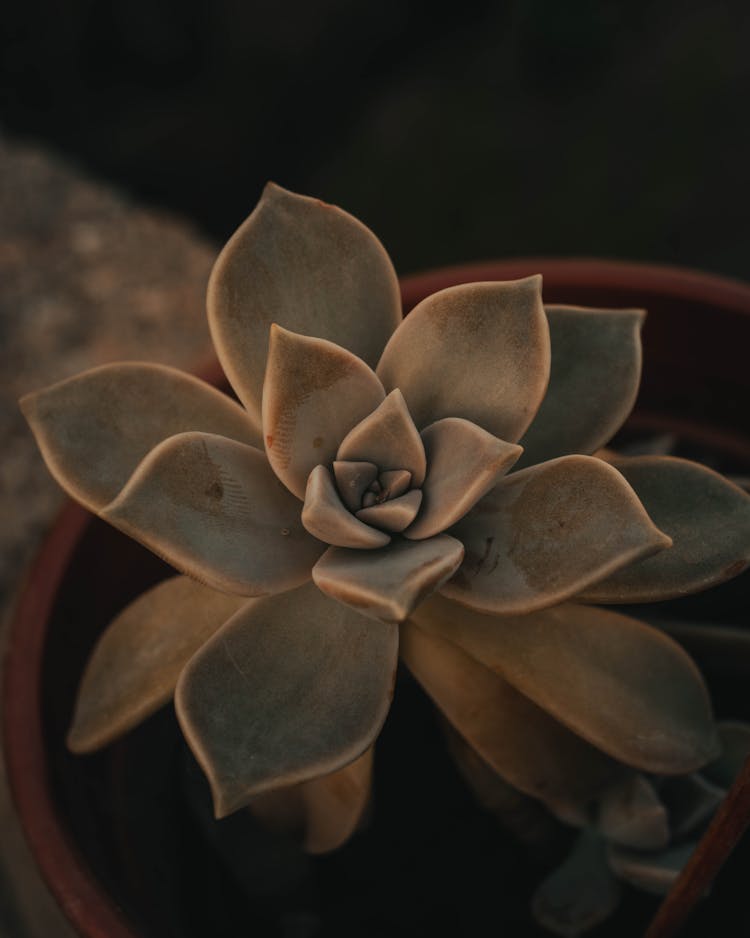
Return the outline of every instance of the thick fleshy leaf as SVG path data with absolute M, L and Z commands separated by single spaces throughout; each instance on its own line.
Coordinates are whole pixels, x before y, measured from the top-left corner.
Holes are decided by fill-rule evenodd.
M 371 745 L 358 759 L 334 773 L 306 783 L 303 787 L 303 798 L 306 810 L 305 848 L 309 853 L 320 854 L 329 852 L 344 844 L 354 833 L 360 825 L 369 806 L 372 786 L 373 756 L 374 750 Z
M 176 369 L 153 363 L 124 362 L 95 368 L 21 398 L 20 406 L 33 431 L 50 472 L 67 493 L 92 511 L 97 511 L 115 498 L 145 455 L 168 436 L 187 431 L 211 432 L 253 445 L 260 444 L 260 434 L 245 411 L 228 397 L 204 382 Z
M 551 345 L 551 365 L 549 387 L 537 414 L 521 442 L 525 450 L 517 465 L 518 469 L 567 454 L 591 454 L 613 437 L 632 409 L 640 383 L 641 357 L 640 331 L 646 311 L 635 309 L 595 309 L 567 306 L 546 306 L 545 310 L 549 325 Z
M 607 864 L 605 847 L 601 839 L 592 831 L 584 831 L 579 835 L 571 852 L 566 859 L 536 890 L 532 900 L 532 912 L 536 920 L 547 929 L 566 938 L 576 938 L 607 919 L 616 910 L 621 898 L 621 889 Z
M 362 497 L 367 489 L 378 478 L 378 467 L 371 463 L 362 461 L 356 462 L 334 461 L 333 468 L 338 493 L 346 506 L 351 512 L 355 512 L 361 507 Z
M 570 802 L 572 803 L 562 805 L 552 806 L 551 809 L 555 817 L 564 824 L 570 827 L 581 829 L 592 826 L 594 822 L 594 818 L 596 802 Z
M 371 527 L 363 520 L 359 520 L 343 504 L 338 494 L 329 470 L 323 465 L 319 465 L 310 473 L 301 517 L 303 525 L 310 534 L 327 544 L 346 548 L 369 549 L 381 547 L 389 543 L 390 535 Z
M 700 591 L 738 575 L 750 564 L 750 496 L 715 472 L 696 463 L 672 457 L 651 456 L 618 459 L 614 464 L 632 486 L 656 525 L 672 538 L 673 546 L 670 551 L 635 562 L 585 590 L 584 600 L 595 602 L 654 602 Z
M 273 324 L 271 331 L 262 403 L 264 440 L 269 463 L 283 483 L 299 498 L 304 498 L 306 484 L 312 469 L 319 464 L 330 465 L 347 433 L 381 404 L 385 396 L 381 383 L 369 366 L 351 352 L 327 340 L 298 335 Z
M 444 417 L 463 417 L 503 440 L 515 443 L 529 426 L 541 402 L 547 386 L 550 363 L 549 331 L 541 299 L 541 276 L 536 276 L 517 281 L 463 284 L 445 289 L 420 302 L 390 338 L 376 371 L 387 390 L 401 388 L 417 427 L 422 428 Z
M 249 810 L 271 828 L 298 837 L 302 842 L 306 851 L 313 854 L 327 853 L 343 845 L 361 825 L 370 801 L 372 783 L 373 747 L 369 747 L 357 760 L 337 771 L 285 789 L 269 791 L 255 797 L 248 806 Z
M 661 629 L 678 642 L 695 660 L 700 662 L 703 670 L 730 676 L 746 676 L 750 667 L 750 631 L 747 627 L 721 625 L 710 622 L 683 621 L 658 618 L 649 616 L 647 620 L 649 624 Z
M 411 524 L 419 511 L 423 496 L 422 491 L 417 489 L 408 492 L 400 496 L 370 507 L 361 509 L 356 513 L 358 518 L 367 524 L 371 524 L 391 533 L 400 533 Z
M 447 640 L 417 626 L 415 617 L 402 625 L 401 656 L 423 688 L 457 731 L 501 777 L 521 791 L 553 806 L 588 800 L 597 795 L 621 771 L 617 764 L 556 721 L 503 679 Z
M 182 729 L 211 786 L 217 817 L 222 817 L 243 806 L 261 792 L 307 781 L 345 767 L 371 746 L 386 717 L 393 691 L 398 651 L 397 627 L 373 624 L 344 605 L 330 601 L 310 584 L 297 590 L 256 602 L 233 617 L 193 658 L 180 677 L 175 700 Z
M 605 456 L 599 457 L 614 462 L 623 457 L 673 455 L 679 444 L 677 435 L 673 432 L 661 433 L 654 435 L 652 430 L 645 436 L 637 437 L 630 441 L 624 441 L 618 445 L 617 451 L 604 449 Z M 609 453 L 609 458 L 605 455 Z
M 444 589 L 445 594 L 472 607 L 503 614 L 528 612 L 563 601 L 624 566 L 670 545 L 670 540 L 654 525 L 631 488 L 614 468 L 589 456 L 566 456 L 507 476 L 450 531 L 465 544 L 466 558 L 456 577 Z
M 611 787 L 600 799 L 598 807 L 597 828 L 607 840 L 627 847 L 651 850 L 667 847 L 670 836 L 670 828 L 666 809 L 652 783 L 641 774 L 629 776 Z
M 409 490 L 412 479 L 411 473 L 405 470 L 389 470 L 379 474 L 378 478 L 378 482 L 386 497 L 390 499 L 395 499 L 404 494 Z
M 527 844 L 547 844 L 553 842 L 557 824 L 552 815 L 539 800 L 523 793 L 500 776 L 453 727 L 444 717 L 442 723 L 448 749 L 462 777 L 481 806 L 495 816 L 505 828 L 513 833 L 516 838 Z
M 91 752 L 111 742 L 143 721 L 171 698 L 181 670 L 191 657 L 242 605 L 253 601 L 212 590 L 186 577 L 176 577 L 165 581 L 141 595 L 116 616 L 98 640 L 88 661 L 79 687 L 72 724 L 67 740 L 68 748 L 77 753 Z
M 611 868 L 617 877 L 646 892 L 657 895 L 666 895 L 674 883 L 695 849 L 696 842 L 688 842 L 657 853 L 649 853 L 631 850 L 611 844 L 607 852 L 608 860 Z
M 376 551 L 358 551 L 332 547 L 328 549 L 312 570 L 313 580 L 323 592 L 342 603 L 348 604 L 364 615 L 390 623 L 403 621 L 423 598 L 441 586 L 456 571 L 463 557 L 463 547 L 459 542 L 445 534 L 419 542 L 398 540 Z
M 434 594 L 411 615 L 417 624 L 431 633 L 452 642 L 505 679 L 535 703 L 589 742 L 626 764 L 645 771 L 667 774 L 694 771 L 715 756 L 718 743 L 707 691 L 698 669 L 681 647 L 659 631 L 623 615 L 598 608 L 568 604 L 523 616 L 493 616 L 475 612 Z
M 405 534 L 408 538 L 421 539 L 439 533 L 455 523 L 467 513 L 481 497 L 485 495 L 516 460 L 522 451 L 519 446 L 504 442 L 471 422 L 460 418 L 445 418 L 428 426 L 421 433 L 427 460 L 427 473 L 422 487 L 424 503 L 418 518 Z
M 207 299 L 210 328 L 220 361 L 233 386 L 250 413 L 259 419 L 270 324 L 275 323 L 301 334 L 337 342 L 374 367 L 389 336 L 401 321 L 400 291 L 393 266 L 381 243 L 361 222 L 336 207 L 268 184 L 255 210 L 224 247 L 211 273 Z
M 397 389 L 390 393 L 378 408 L 350 431 L 339 448 L 336 460 L 355 461 L 359 460 L 374 463 L 381 471 L 396 470 L 408 470 L 411 474 L 413 488 L 421 486 L 426 470 L 424 447 L 408 410 L 401 391 Z
M 187 433 L 168 438 L 145 458 L 118 497 L 99 513 L 107 520 L 157 553 L 180 570 L 218 590 L 250 596 L 261 596 L 298 586 L 309 578 L 311 568 L 324 549 L 324 545 L 309 535 L 301 525 L 299 503 L 276 478 L 260 450 L 211 434 Z
M 700 834 L 703 827 L 707 824 L 726 795 L 726 789 L 713 783 L 703 776 L 703 770 L 699 773 L 693 773 L 663 780 L 659 793 L 661 798 L 668 808 L 671 833 L 673 838 L 682 838 L 692 833 L 694 837 Z
M 723 721 L 718 724 L 718 729 L 721 746 L 721 753 L 718 758 L 703 769 L 702 773 L 710 781 L 717 785 L 727 788 L 731 786 L 750 753 L 750 724 L 737 721 Z

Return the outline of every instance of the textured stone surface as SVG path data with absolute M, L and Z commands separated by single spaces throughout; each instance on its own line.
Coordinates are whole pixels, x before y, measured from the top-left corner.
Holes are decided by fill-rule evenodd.
M 215 252 L 182 222 L 133 206 L 126 198 L 84 176 L 38 149 L 0 137 L 0 437 L 4 451 L 0 467 L 0 597 L 3 649 L 16 583 L 63 500 L 60 489 L 48 474 L 16 402 L 20 395 L 93 366 L 118 359 L 147 359 L 190 369 L 208 356 L 210 345 L 204 310 L 205 286 Z M 3 768 L 0 764 L 0 933 L 20 938 L 66 938 L 69 931 L 38 877 L 10 805 Z

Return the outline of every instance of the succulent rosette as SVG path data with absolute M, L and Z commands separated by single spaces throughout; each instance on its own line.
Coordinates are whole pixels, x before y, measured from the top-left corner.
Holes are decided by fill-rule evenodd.
M 592 603 L 650 602 L 703 589 L 741 571 L 750 561 L 750 498 L 704 466 L 665 456 L 607 460 L 593 456 L 615 434 L 632 408 L 639 382 L 642 311 L 543 306 L 540 278 L 458 285 L 428 297 L 403 319 L 396 273 L 382 245 L 365 226 L 338 208 L 268 185 L 257 208 L 226 245 L 215 266 L 208 289 L 209 324 L 219 360 L 240 403 L 185 373 L 150 363 L 105 365 L 26 397 L 21 403 L 52 473 L 75 499 L 167 560 L 182 574 L 156 586 L 125 608 L 101 636 L 84 674 L 68 744 L 88 753 L 130 729 L 172 697 L 187 740 L 210 781 L 217 816 L 251 804 L 272 814 L 274 792 L 294 803 L 310 850 L 326 850 L 343 842 L 359 822 L 369 790 L 373 746 L 390 707 L 399 654 L 471 752 L 504 781 L 564 817 L 637 772 L 670 775 L 693 772 L 717 756 L 719 742 L 704 683 L 688 655 L 661 631 Z

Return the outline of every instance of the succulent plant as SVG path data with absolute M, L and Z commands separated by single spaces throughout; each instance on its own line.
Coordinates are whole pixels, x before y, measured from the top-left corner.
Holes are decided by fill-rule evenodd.
M 27 396 L 21 404 L 52 474 L 72 497 L 171 563 L 181 574 L 154 587 L 125 608 L 102 634 L 83 676 L 68 744 L 76 752 L 90 752 L 125 733 L 173 697 L 184 734 L 210 782 L 217 817 L 248 806 L 271 820 L 292 818 L 310 851 L 332 850 L 353 834 L 368 802 L 374 743 L 389 710 L 399 654 L 486 774 L 566 820 L 589 817 L 593 805 L 616 820 L 617 793 L 636 791 L 653 809 L 656 788 L 642 776 L 689 776 L 718 757 L 720 742 L 703 679 L 685 651 L 662 631 L 596 604 L 657 601 L 701 590 L 737 574 L 750 563 L 750 497 L 703 465 L 668 457 L 620 458 L 601 452 L 631 410 L 639 384 L 642 312 L 542 305 L 541 279 L 463 284 L 428 297 L 402 320 L 397 278 L 384 248 L 365 226 L 338 208 L 268 185 L 258 206 L 221 252 L 208 285 L 208 316 L 217 355 L 241 405 L 193 376 L 148 362 L 105 365 Z
M 580 832 L 571 841 L 568 851 L 537 888 L 531 903 L 535 918 L 552 931 L 563 936 L 579 936 L 608 918 L 621 901 L 623 883 L 655 895 L 668 894 L 750 752 L 750 725 L 738 722 L 718 723 L 723 755 L 696 772 L 682 775 L 660 776 L 624 771 L 592 800 L 578 805 L 559 819 Z M 539 809 L 539 804 L 504 781 L 450 726 L 446 726 L 448 745 L 465 780 L 483 806 L 530 844 L 552 839 L 554 820 Z

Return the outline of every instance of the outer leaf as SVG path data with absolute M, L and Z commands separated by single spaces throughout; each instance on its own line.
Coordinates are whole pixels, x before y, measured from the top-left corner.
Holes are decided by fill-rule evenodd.
M 179 680 L 176 695 L 177 712 L 184 734 L 208 778 L 213 794 L 216 814 L 220 818 L 245 805 L 261 792 L 300 783 L 343 768 L 371 746 L 385 719 L 393 691 L 397 658 L 398 634 L 395 626 L 374 625 L 345 606 L 331 601 L 310 585 L 298 590 L 258 602 L 237 614 L 194 656 Z
M 525 451 L 517 465 L 518 469 L 570 453 L 591 454 L 613 437 L 632 409 L 639 388 L 641 369 L 641 350 L 640 331 L 646 311 L 635 309 L 610 310 L 563 306 L 545 306 L 549 324 L 551 345 L 551 366 L 549 388 L 534 420 L 521 441 Z
M 200 380 L 173 368 L 153 363 L 124 362 L 95 368 L 21 398 L 20 406 L 34 433 L 49 470 L 66 492 L 92 511 L 97 511 L 116 497 L 139 463 L 151 449 L 168 437 L 184 431 L 208 431 L 254 445 L 260 441 L 260 434 L 245 411 L 228 397 Z
M 67 740 L 69 748 L 76 753 L 92 752 L 111 742 L 143 721 L 171 698 L 181 670 L 193 654 L 248 600 L 215 591 L 185 577 L 175 577 L 162 582 L 133 601 L 111 622 L 96 644 L 87 664 L 78 692 L 73 721 Z
M 532 900 L 532 911 L 535 919 L 546 928 L 567 938 L 576 938 L 607 919 L 619 905 L 622 891 L 607 865 L 604 844 L 594 832 L 585 831 L 579 835 L 573 849 L 564 862 L 537 889 Z
M 424 448 L 400 390 L 396 389 L 390 393 L 382 404 L 371 414 L 351 430 L 342 442 L 337 455 L 338 461 L 367 461 L 375 464 L 381 470 L 408 470 L 411 474 L 412 487 L 421 486 L 426 470 Z
M 695 837 L 701 833 L 700 829 L 707 825 L 727 793 L 726 788 L 717 785 L 702 776 L 709 767 L 705 767 L 700 773 L 693 773 L 664 780 L 660 788 L 660 797 L 668 808 L 671 833 L 674 839 L 680 839 L 690 834 Z
M 335 772 L 289 788 L 266 792 L 253 799 L 247 808 L 270 827 L 300 837 L 307 852 L 314 854 L 327 853 L 343 845 L 361 825 L 369 804 L 372 784 L 373 746 L 355 761 Z
M 742 626 L 724 626 L 710 622 L 682 621 L 649 617 L 648 623 L 663 630 L 680 644 L 695 660 L 700 661 L 703 669 L 718 673 L 746 676 L 750 667 L 750 630 Z
M 302 528 L 298 501 L 287 491 L 272 472 L 261 451 L 212 434 L 187 433 L 168 438 L 146 457 L 116 500 L 100 513 L 103 517 L 188 574 L 216 589 L 255 597 L 295 587 L 309 578 L 311 567 L 325 547 Z
M 457 576 L 444 589 L 445 594 L 472 607 L 503 614 L 528 612 L 563 601 L 622 567 L 670 545 L 670 541 L 650 520 L 635 494 L 615 469 L 600 460 L 585 456 L 566 456 L 506 477 L 451 531 L 465 544 L 466 558 Z
M 703 773 L 714 784 L 727 788 L 731 786 L 739 772 L 744 762 L 750 755 L 750 724 L 734 721 L 723 721 L 718 724 L 718 730 L 721 743 L 721 755 L 713 762 L 704 768 Z
M 376 551 L 361 551 L 330 547 L 312 570 L 313 579 L 320 590 L 340 602 L 351 606 L 363 615 L 391 623 L 403 621 L 423 598 L 439 588 L 456 570 L 464 557 L 461 543 L 446 535 L 439 535 L 433 538 L 418 542 L 398 540 Z
M 538 799 L 526 795 L 506 781 L 482 758 L 448 721 L 443 719 L 443 728 L 449 752 L 454 760 L 461 776 L 469 787 L 480 805 L 495 816 L 505 828 L 509 830 L 521 841 L 528 844 L 549 844 L 554 838 L 557 828 L 556 822 L 551 814 Z
M 445 418 L 426 427 L 421 433 L 427 460 L 427 474 L 422 487 L 424 502 L 418 518 L 408 529 L 404 536 L 413 539 L 420 539 L 434 535 L 448 528 L 466 514 L 480 498 L 486 494 L 522 453 L 521 447 L 501 441 L 469 421 L 458 418 Z
M 432 632 L 424 631 L 414 623 L 422 620 L 415 618 L 402 626 L 401 655 L 415 677 L 454 727 L 491 767 L 504 779 L 516 788 L 552 806 L 560 806 L 594 797 L 619 773 L 619 767 L 613 761 L 564 727 L 497 675 L 450 642 Z
M 264 440 L 270 465 L 289 490 L 302 499 L 311 469 L 320 464 L 331 465 L 342 440 L 352 428 L 378 407 L 386 396 L 381 384 L 373 371 L 351 352 L 329 341 L 297 335 L 272 324 L 262 403 Z
M 257 207 L 225 246 L 212 270 L 207 297 L 210 328 L 220 361 L 240 399 L 259 422 L 261 407 L 261 394 L 267 353 L 269 328 L 272 322 L 301 334 L 328 339 L 343 346 L 374 367 L 389 336 L 401 321 L 400 294 L 396 274 L 383 247 L 369 229 L 343 210 L 268 184 Z
M 617 877 L 646 892 L 658 895 L 666 895 L 674 883 L 696 847 L 696 842 L 688 842 L 670 848 L 660 853 L 644 853 L 613 845 L 608 848 L 608 858 L 610 866 Z
M 606 579 L 586 589 L 584 600 L 595 602 L 652 602 L 697 592 L 736 576 L 750 564 L 750 496 L 715 472 L 696 463 L 672 457 L 654 456 L 618 459 L 614 464 L 636 491 L 653 520 L 674 541 L 670 552 L 642 560 L 614 573 Z
M 627 847 L 642 849 L 657 849 L 666 847 L 670 837 L 670 829 L 666 809 L 651 782 L 642 775 L 632 775 L 612 786 L 600 800 L 597 821 L 598 830 L 608 840 Z
M 325 466 L 319 465 L 311 472 L 307 487 L 305 501 L 301 517 L 307 531 L 324 543 L 341 547 L 361 549 L 382 547 L 389 543 L 391 537 L 382 531 L 378 530 L 359 520 L 344 506 L 337 492 L 329 471 Z
M 423 300 L 409 315 L 389 340 L 376 371 L 387 389 L 400 388 L 419 429 L 445 417 L 464 417 L 501 439 L 516 442 L 530 424 L 542 400 L 548 382 L 550 362 L 549 331 L 541 300 L 541 276 L 516 281 L 463 284 L 445 289 Z
M 708 695 L 699 671 L 685 652 L 664 634 L 633 619 L 606 610 L 568 604 L 528 615 L 496 617 L 468 610 L 436 595 L 426 600 L 411 616 L 422 628 L 457 645 L 579 735 L 618 760 L 644 771 L 667 774 L 693 771 L 716 755 L 717 741 Z

